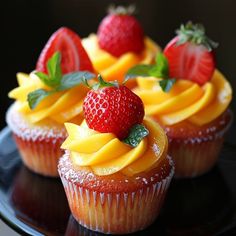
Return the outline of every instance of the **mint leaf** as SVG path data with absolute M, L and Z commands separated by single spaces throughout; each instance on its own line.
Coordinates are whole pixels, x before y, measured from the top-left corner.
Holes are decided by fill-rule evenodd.
M 56 92 L 64 90 L 69 89 L 80 84 L 85 81 L 86 81 L 95 77 L 96 76 L 92 73 L 84 71 L 82 72 L 80 71 L 67 74 L 63 76 L 62 74 L 61 65 L 61 56 L 60 52 L 55 52 L 51 58 L 47 61 L 47 67 L 48 75 L 42 72 L 35 72 L 35 73 L 43 83 L 51 88 L 51 90 L 47 91 L 43 89 L 39 89 L 32 92 L 28 94 L 27 100 L 30 108 L 33 109 L 46 97 Z
M 158 53 L 155 60 L 156 63 L 153 65 L 137 65 L 128 70 L 125 77 L 124 84 L 128 79 L 132 78 L 136 78 L 137 76 L 146 77 L 152 76 L 153 77 L 160 78 L 164 79 L 159 82 L 159 83 L 163 91 L 166 92 L 170 91 L 170 90 L 176 81 L 175 79 L 170 79 L 169 76 L 169 66 L 168 61 L 164 54 L 162 53 Z
M 86 80 L 86 81 L 91 79 L 95 77 L 95 75 L 94 74 L 90 72 L 85 71 L 83 72 L 75 72 L 67 74 L 63 76 L 60 82 L 60 85 L 56 88 L 58 92 L 59 91 L 71 88 L 78 85 L 82 83 Z
M 60 67 L 61 61 L 61 56 L 60 52 L 55 52 L 52 57 L 48 60 L 47 64 L 47 68 L 49 75 L 49 76 L 54 83 L 55 85 L 59 84 L 62 77 L 61 66 Z
M 36 74 L 43 83 L 50 87 L 51 87 L 51 83 L 50 79 L 47 74 L 46 74 L 42 72 L 34 72 L 34 74 Z
M 58 86 L 53 85 L 53 89 L 49 91 L 47 91 L 43 89 L 39 89 L 32 92 L 28 94 L 27 100 L 31 109 L 33 109 L 46 97 L 58 91 L 60 91 L 68 89 L 78 85 L 84 82 L 84 80 L 89 80 L 95 77 L 96 76 L 92 73 L 88 72 L 84 71 L 86 72 L 76 72 L 64 75 L 60 81 Z M 39 76 L 40 76 L 44 77 L 45 74 L 44 73 L 40 72 L 35 73 Z M 45 77 L 45 81 L 46 80 L 48 84 L 48 82 L 47 77 Z
M 48 60 L 47 65 L 48 75 L 42 72 L 35 72 L 35 73 L 43 83 L 52 88 L 53 88 L 59 85 L 62 78 L 61 65 L 60 67 L 61 60 L 61 56 L 60 52 L 55 52 L 52 57 Z
M 163 55 L 165 54 L 159 53 L 158 53 L 156 57 L 156 64 L 153 66 L 152 67 L 149 72 L 150 76 L 154 76 L 152 77 L 167 79 L 169 74 L 169 68 L 167 58 Z
M 160 86 L 164 92 L 169 92 L 174 84 L 175 84 L 176 80 L 177 79 L 164 79 L 160 81 L 159 82 Z
M 154 66 L 155 68 L 155 65 L 151 65 L 139 64 L 141 65 L 137 65 L 129 69 L 126 74 L 125 79 L 126 81 L 131 78 L 135 78 L 139 76 L 146 77 L 151 76 L 150 73 L 150 72 L 153 68 Z
M 125 80 L 127 80 L 131 78 L 134 78 L 138 76 L 146 77 L 151 76 L 159 78 L 167 78 L 169 74 L 169 70 L 167 58 L 162 53 L 158 53 L 156 57 L 156 64 L 152 65 L 148 65 L 140 64 L 142 65 L 137 65 L 128 70 L 128 71 L 126 74 Z
M 45 89 L 38 89 L 28 94 L 27 99 L 30 109 L 34 109 L 44 98 L 51 94 L 52 94 L 52 92 L 44 90 Z
M 162 78 L 167 78 L 169 75 L 169 66 L 168 61 L 164 54 L 160 53 L 158 53 L 156 57 L 156 68 L 160 69 L 158 70 L 159 72 L 162 76 Z
M 57 82 L 51 78 L 46 74 L 42 72 L 34 72 L 34 74 L 36 74 L 43 83 L 48 86 L 52 88 L 54 88 L 57 84 Z
M 133 126 L 130 131 L 129 135 L 125 140 L 124 138 L 123 142 L 133 147 L 137 147 L 138 145 L 144 137 L 146 137 L 149 133 L 148 129 L 146 129 L 144 125 L 140 124 L 137 124 Z

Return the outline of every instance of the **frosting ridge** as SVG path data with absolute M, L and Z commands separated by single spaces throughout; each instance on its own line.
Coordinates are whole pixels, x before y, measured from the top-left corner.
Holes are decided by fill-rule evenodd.
M 47 90 L 49 89 L 33 72 L 29 74 L 17 73 L 17 78 L 19 86 L 8 93 L 9 97 L 15 99 L 17 106 L 17 110 L 25 115 L 25 116 L 30 122 L 35 123 L 42 121 L 45 119 L 50 119 L 55 121 L 58 123 L 63 123 L 67 121 L 71 121 L 75 119 L 80 122 L 82 121 L 82 111 L 83 99 L 88 91 L 87 87 L 81 84 L 68 90 L 63 91 L 59 91 L 49 96 L 45 99 L 41 101 L 37 107 L 33 110 L 31 110 L 28 104 L 27 100 L 27 96 L 29 93 L 38 89 L 43 89 Z
M 212 79 L 208 82 L 201 86 L 191 81 L 179 79 L 168 93 L 163 92 L 157 81 L 159 80 L 151 77 L 145 78 L 137 78 L 138 87 L 133 91 L 139 96 L 140 96 L 145 106 L 145 114 L 157 117 L 163 125 L 173 125 L 182 121 L 187 120 L 192 123 L 200 126 L 208 123 L 212 121 L 225 111 L 229 104 L 232 98 L 232 89 L 229 83 L 221 73 L 217 70 L 215 70 Z
M 88 54 L 93 64 L 96 71 L 102 75 L 105 80 L 117 80 L 121 82 L 123 81 L 125 73 L 132 67 L 137 64 L 148 64 L 152 63 L 157 53 L 160 49 L 156 43 L 147 37 L 144 40 L 145 47 L 143 51 L 139 54 L 129 52 L 124 54 L 118 58 L 103 50 L 99 47 L 97 38 L 96 34 L 90 34 L 88 37 L 83 39 L 82 43 Z
M 88 128 L 84 123 L 80 126 L 69 123 L 64 124 L 68 133 L 68 137 L 62 145 L 62 149 L 68 149 L 71 154 L 72 161 L 74 165 L 90 167 L 96 175 L 110 175 L 119 171 L 126 175 L 133 175 L 140 172 L 148 170 L 154 166 L 158 162 L 161 157 L 166 155 L 167 147 L 167 139 L 163 130 L 153 121 L 148 118 L 144 120 L 144 124 L 149 130 L 150 134 L 141 141 L 137 147 L 133 148 L 119 140 L 113 133 L 99 133 Z

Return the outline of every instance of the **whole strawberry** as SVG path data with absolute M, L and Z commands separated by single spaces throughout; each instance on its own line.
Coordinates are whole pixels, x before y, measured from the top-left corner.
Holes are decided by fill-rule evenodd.
M 191 80 L 201 85 L 202 85 L 211 79 L 215 68 L 215 58 L 213 52 L 213 48 L 217 47 L 217 43 L 208 38 L 205 34 L 205 30 L 203 26 L 199 24 L 195 24 L 195 25 L 189 22 L 185 25 L 181 25 L 180 29 L 177 32 L 177 36 L 170 41 L 164 49 L 164 53 L 168 60 L 170 77 L 180 79 L 184 79 Z
M 102 21 L 99 26 L 97 34 L 98 36 L 98 42 L 100 47 L 108 52 L 114 56 L 118 57 L 127 52 L 133 52 L 138 53 L 142 51 L 144 47 L 144 35 L 143 30 L 140 24 L 134 16 L 130 15 L 133 11 L 132 6 L 126 9 L 122 7 L 118 7 L 115 9 L 113 8 L 110 12 Z
M 103 81 L 99 75 L 99 84 L 94 85 L 95 89 L 91 89 L 87 94 L 84 101 L 83 108 L 85 119 L 89 128 L 93 129 L 102 133 L 113 133 L 121 140 L 127 137 L 131 128 L 136 124 L 142 123 L 144 115 L 144 107 L 142 102 L 140 98 L 129 89 L 123 85 L 114 84 Z

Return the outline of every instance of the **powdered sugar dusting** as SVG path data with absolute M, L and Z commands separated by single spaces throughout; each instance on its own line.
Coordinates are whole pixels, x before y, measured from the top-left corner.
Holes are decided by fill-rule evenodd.
M 26 116 L 17 111 L 17 105 L 15 102 L 8 110 L 6 116 L 6 121 L 13 133 L 20 137 L 24 140 L 30 140 L 34 141 L 39 140 L 37 141 L 46 140 L 56 142 L 58 138 L 63 140 L 67 137 L 66 132 L 64 125 L 58 123 L 52 120 L 48 119 L 42 122 L 36 123 L 38 124 L 33 124 L 28 121 Z
M 168 188 L 172 176 L 168 176 L 165 180 L 157 184 L 151 185 L 149 191 L 145 188 L 134 192 L 117 194 L 113 193 L 95 192 L 89 189 L 78 187 L 75 183 L 70 184 L 75 186 L 72 188 L 68 184 L 68 180 L 65 180 L 63 176 L 61 176 L 68 199 L 70 199 L 69 203 L 74 217 L 83 226 L 96 231 L 108 234 L 115 233 L 130 233 L 141 230 L 154 221 L 158 214 L 163 203 L 163 198 Z M 80 192 L 85 193 L 79 198 L 74 197 Z M 86 201 L 88 195 L 91 197 L 91 201 Z M 83 209 L 83 215 L 79 214 Z M 100 197 L 96 197 L 98 194 Z
M 58 170 L 60 175 L 67 179 L 67 180 L 80 186 L 101 192 L 105 190 L 106 191 L 111 193 L 112 192 L 116 193 L 122 191 L 129 192 L 142 186 L 152 186 L 152 184 L 157 182 L 157 177 L 161 183 L 162 179 L 162 176 L 166 176 L 165 168 L 166 169 L 165 163 L 158 173 L 154 172 L 152 176 L 146 177 L 142 176 L 142 177 L 138 176 L 134 177 L 136 183 L 138 187 L 134 187 L 134 181 L 128 180 L 127 176 L 119 177 L 123 179 L 116 179 L 115 181 L 113 177 L 109 178 L 109 176 L 105 179 L 98 176 L 94 174 L 90 168 L 86 169 L 77 170 L 73 164 L 70 158 L 70 153 L 67 149 L 63 156 L 59 159 Z M 170 175 L 172 176 L 174 172 L 174 165 L 172 160 L 169 156 L 167 158 L 171 167 L 171 171 Z M 120 189 L 119 186 L 123 186 Z
M 222 138 L 228 130 L 232 124 L 233 120 L 232 118 L 233 116 L 232 111 L 228 109 L 222 116 L 222 118 L 215 123 L 214 122 L 208 125 L 205 129 L 201 131 L 201 130 L 196 133 L 195 136 L 190 137 L 178 138 L 172 138 L 171 134 L 171 130 L 169 127 L 165 127 L 165 130 L 167 134 L 169 143 L 176 142 L 184 144 L 200 144 L 204 142 L 208 142 L 219 138 Z M 186 130 L 180 127 L 179 132 L 185 134 Z
M 63 175 L 60 175 L 68 198 L 72 213 L 77 221 L 82 225 L 90 229 L 105 233 L 119 233 L 121 228 L 117 228 L 118 223 L 122 225 L 122 232 L 130 233 L 144 228 L 154 220 L 159 212 L 163 202 L 163 198 L 169 186 L 174 170 L 173 166 L 170 173 L 166 178 L 159 182 L 154 183 L 148 187 L 142 188 L 136 191 L 120 193 L 108 193 L 96 191 L 79 186 L 71 181 L 69 185 L 69 180 Z M 79 214 L 82 209 L 88 209 L 83 212 L 83 215 Z M 168 157 L 170 164 L 173 164 L 170 157 Z M 80 194 L 79 198 L 75 197 Z M 150 218 L 153 219 L 149 222 Z

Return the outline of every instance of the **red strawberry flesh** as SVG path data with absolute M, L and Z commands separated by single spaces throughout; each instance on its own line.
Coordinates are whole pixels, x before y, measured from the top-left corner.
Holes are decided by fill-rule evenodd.
M 61 52 L 62 58 L 61 66 L 62 68 L 62 73 L 64 74 L 77 71 L 89 71 L 93 72 L 94 70 L 91 62 L 86 52 L 81 43 L 80 37 L 74 32 L 66 27 L 62 27 L 55 32 L 50 38 L 42 51 L 40 55 L 37 63 L 36 70 L 42 72 L 47 73 L 47 62 L 50 57 L 57 51 Z
M 110 14 L 103 19 L 99 26 L 98 31 L 98 42 L 100 47 L 110 53 L 114 56 L 118 57 L 128 52 L 140 53 L 144 47 L 144 35 L 143 30 L 141 26 L 138 21 L 134 17 L 129 15 L 115 14 Z
M 144 107 L 142 102 L 140 98 L 125 86 L 120 86 L 118 87 L 106 87 L 96 90 L 90 90 L 85 98 L 83 108 L 85 117 L 88 127 L 102 133 L 114 133 L 118 138 L 123 139 L 128 135 L 130 129 L 133 125 L 142 123 L 144 115 Z
M 202 85 L 211 79 L 214 72 L 215 66 L 215 61 L 214 57 L 213 52 L 208 50 L 207 48 L 202 45 L 197 45 L 191 42 L 186 42 L 182 44 L 178 45 L 177 43 L 180 37 L 176 36 L 175 38 L 168 43 L 164 50 L 164 53 L 168 60 L 170 77 L 180 79 L 185 79 L 190 80 Z

